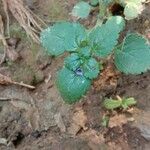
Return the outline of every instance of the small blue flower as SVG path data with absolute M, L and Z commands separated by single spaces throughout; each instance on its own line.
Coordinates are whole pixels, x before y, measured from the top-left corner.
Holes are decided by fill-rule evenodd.
M 79 68 L 75 70 L 76 75 L 81 76 L 83 76 L 83 72 L 81 68 Z

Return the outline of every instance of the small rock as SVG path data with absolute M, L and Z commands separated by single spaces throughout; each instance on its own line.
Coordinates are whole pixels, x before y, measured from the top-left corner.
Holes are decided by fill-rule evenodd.
M 0 144 L 7 145 L 7 139 L 3 138 L 0 138 Z
M 41 135 L 41 133 L 37 130 L 33 132 L 32 131 L 31 136 L 32 136 L 36 138 L 39 138 Z

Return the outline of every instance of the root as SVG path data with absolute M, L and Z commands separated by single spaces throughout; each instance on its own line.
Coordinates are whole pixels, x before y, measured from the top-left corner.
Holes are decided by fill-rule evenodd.
M 6 15 L 7 23 L 7 33 L 9 38 L 10 36 L 10 31 L 9 26 L 10 22 L 9 17 L 7 4 L 6 4 L 5 0 L 2 0 L 4 11 Z
M 0 16 L 0 40 L 1 40 L 4 47 L 4 53 L 2 59 L 0 61 L 0 66 L 4 61 L 5 63 L 6 57 L 7 57 L 13 61 L 17 60 L 19 56 L 17 52 L 12 48 L 8 45 L 4 34 L 4 26 L 1 15 Z
M 1 15 L 0 16 L 0 40 L 2 41 L 4 48 L 4 53 L 2 59 L 1 61 L 0 59 L 0 65 L 4 62 L 6 58 L 6 54 L 8 46 L 4 36 L 4 26 Z
M 4 10 L 6 14 L 7 20 L 7 30 L 9 30 L 9 22 L 8 9 L 19 23 L 21 27 L 22 26 L 26 32 L 36 43 L 40 43 L 39 36 L 39 34 L 42 30 L 42 25 L 46 26 L 44 25 L 47 25 L 37 16 L 26 6 L 24 4 L 22 0 L 2 0 L 3 2 Z M 8 32 L 9 34 L 9 31 Z

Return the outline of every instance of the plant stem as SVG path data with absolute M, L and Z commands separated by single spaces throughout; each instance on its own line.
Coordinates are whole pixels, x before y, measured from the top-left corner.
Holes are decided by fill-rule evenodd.
M 122 101 L 122 98 L 118 95 L 115 97 L 120 101 Z
M 16 85 L 18 85 L 31 89 L 35 89 L 35 87 L 24 83 L 22 82 L 18 83 L 20 82 L 13 82 L 15 81 L 11 82 Z

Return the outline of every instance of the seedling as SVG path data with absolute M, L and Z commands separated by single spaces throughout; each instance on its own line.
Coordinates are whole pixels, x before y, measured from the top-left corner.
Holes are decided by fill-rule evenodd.
M 118 40 L 120 33 L 124 28 L 125 22 L 123 18 L 119 16 L 112 16 L 105 23 L 100 26 L 97 26 L 90 30 L 85 29 L 85 27 L 78 23 L 63 22 L 57 23 L 53 25 L 42 31 L 40 39 L 42 44 L 50 55 L 57 56 L 67 52 L 71 54 L 65 58 L 63 68 L 57 73 L 56 80 L 56 84 L 64 100 L 65 101 L 71 104 L 79 100 L 87 91 L 89 89 L 93 79 L 94 79 L 99 75 L 102 65 L 97 59 L 105 58 L 114 53 L 114 62 L 117 68 L 122 72 L 126 74 L 139 74 L 146 71 L 150 68 L 150 46 L 145 38 L 140 35 L 136 33 L 130 33 L 124 38 L 123 42 L 118 44 Z M 123 106 L 122 102 L 121 104 L 122 108 Z
M 72 15 L 77 17 L 80 18 L 87 18 L 90 12 L 90 8 L 91 9 L 96 6 L 99 5 L 99 15 L 98 17 L 100 21 L 101 21 L 106 18 L 112 15 L 110 10 L 109 8 L 115 4 L 118 4 L 124 8 L 124 10 L 123 14 L 124 14 L 126 19 L 129 20 L 136 18 L 142 12 L 143 8 L 143 7 L 142 3 L 146 1 L 144 0 L 90 0 L 90 3 L 82 1 L 76 4 L 73 9 L 72 14 Z
M 125 110 L 131 106 L 135 105 L 136 103 L 135 99 L 131 97 L 129 98 L 123 98 L 123 99 L 118 96 L 117 95 L 117 100 L 113 99 L 106 99 L 104 102 L 104 107 L 109 110 L 113 110 L 119 108 L 123 108 Z
M 108 127 L 109 121 L 109 117 L 105 115 L 102 117 L 102 120 L 101 125 L 104 127 Z

